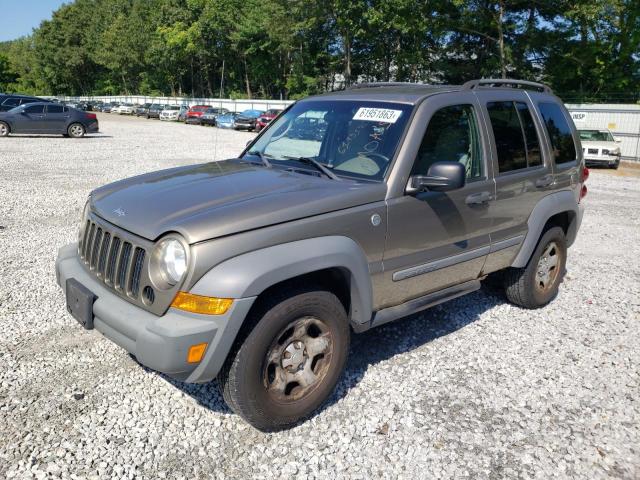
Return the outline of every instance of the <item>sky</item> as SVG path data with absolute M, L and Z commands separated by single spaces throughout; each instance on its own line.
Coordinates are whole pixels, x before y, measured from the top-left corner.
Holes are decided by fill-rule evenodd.
M 70 0 L 0 0 L 0 41 L 12 40 L 27 35 L 31 34 L 33 28 L 38 27 L 42 20 L 50 19 L 53 11 L 64 3 L 70 3 Z

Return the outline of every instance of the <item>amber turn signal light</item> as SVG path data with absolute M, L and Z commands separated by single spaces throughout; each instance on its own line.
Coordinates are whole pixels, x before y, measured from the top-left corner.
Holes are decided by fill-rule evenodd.
M 200 344 L 193 345 L 188 349 L 187 362 L 190 363 L 199 363 L 202 359 L 206 350 L 208 343 L 202 343 Z
M 232 304 L 234 299 L 221 298 L 202 296 L 180 291 L 179 291 L 170 306 L 185 311 L 193 313 L 212 315 L 220 315 L 226 313 Z

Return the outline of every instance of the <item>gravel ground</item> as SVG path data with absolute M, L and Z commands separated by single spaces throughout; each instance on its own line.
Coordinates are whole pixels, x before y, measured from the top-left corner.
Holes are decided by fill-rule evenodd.
M 633 170 L 620 174 L 592 169 L 583 228 L 568 257 L 568 273 L 558 298 L 546 308 L 531 312 L 506 304 L 499 293 L 487 287 L 471 295 L 354 338 L 346 374 L 328 405 L 313 419 L 289 431 L 265 435 L 251 428 L 225 406 L 215 385 L 184 385 L 140 367 L 121 349 L 94 332 L 83 332 L 65 310 L 62 293 L 55 283 L 54 264 L 57 248 L 75 239 L 82 206 L 90 190 L 109 181 L 147 171 L 237 154 L 253 134 L 100 115 L 102 134 L 79 140 L 50 137 L 13 137 L 0 141 L 0 253 L 0 478 L 151 478 L 310 478 L 630 478 L 640 478 L 640 347 L 640 177 Z

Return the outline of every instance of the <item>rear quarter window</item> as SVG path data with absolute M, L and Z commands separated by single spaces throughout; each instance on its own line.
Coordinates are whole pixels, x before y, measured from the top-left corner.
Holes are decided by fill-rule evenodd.
M 546 102 L 540 102 L 538 106 L 551 142 L 552 148 L 552 153 L 556 164 L 571 162 L 575 162 L 577 158 L 574 140 L 567 120 L 560 106 L 554 103 Z

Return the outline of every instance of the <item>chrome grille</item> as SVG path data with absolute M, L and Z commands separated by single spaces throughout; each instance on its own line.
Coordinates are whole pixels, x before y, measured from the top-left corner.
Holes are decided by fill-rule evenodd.
M 97 223 L 91 219 L 85 224 L 84 234 L 79 246 L 80 257 L 90 272 L 100 279 L 108 286 L 133 299 L 138 299 L 140 292 L 140 285 L 144 267 L 145 255 L 145 249 L 121 238 L 119 234 L 102 225 Z

